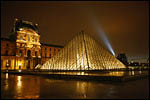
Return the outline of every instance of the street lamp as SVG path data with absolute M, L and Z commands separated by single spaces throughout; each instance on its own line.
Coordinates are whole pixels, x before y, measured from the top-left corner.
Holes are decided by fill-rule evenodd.
M 8 69 L 9 65 L 7 61 L 6 68 L 7 68 L 6 72 L 8 72 Z

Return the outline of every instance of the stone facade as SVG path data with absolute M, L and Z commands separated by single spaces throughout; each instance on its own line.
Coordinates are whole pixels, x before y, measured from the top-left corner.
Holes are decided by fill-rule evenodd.
M 34 69 L 37 64 L 43 64 L 49 59 L 55 55 L 63 46 L 52 45 L 48 44 L 40 43 L 40 35 L 38 32 L 37 28 L 37 24 L 34 24 L 30 22 L 21 20 L 15 19 L 13 30 L 9 38 L 1 38 L 1 68 L 2 70 L 9 69 L 13 70 L 16 69 Z

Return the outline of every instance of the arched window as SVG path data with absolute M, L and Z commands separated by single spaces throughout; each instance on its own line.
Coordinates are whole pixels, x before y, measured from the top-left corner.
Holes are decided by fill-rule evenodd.
M 37 51 L 35 51 L 35 56 L 38 57 Z
M 35 42 L 37 42 L 37 37 L 35 37 Z
M 30 35 L 28 35 L 28 41 L 30 41 Z
M 32 51 L 28 50 L 27 55 L 29 58 L 31 56 L 31 52 Z
M 16 56 L 16 51 L 14 51 L 13 56 Z
M 8 43 L 7 42 L 6 47 L 8 47 Z
M 23 40 L 23 38 L 21 34 L 20 36 L 20 40 Z
M 47 57 L 47 48 L 45 48 L 45 57 Z
M 49 56 L 51 59 L 51 52 Z
M 19 56 L 22 56 L 22 50 L 19 51 Z

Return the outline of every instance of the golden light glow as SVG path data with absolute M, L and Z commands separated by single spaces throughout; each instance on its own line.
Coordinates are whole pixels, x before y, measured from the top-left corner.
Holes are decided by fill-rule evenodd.
M 77 75 L 87 75 L 83 72 L 78 72 Z
M 6 79 L 8 79 L 8 73 L 6 73 Z
M 121 71 L 123 72 L 118 71 L 120 72 L 116 71 L 118 72 L 109 72 L 109 75 L 112 76 L 124 76 L 125 72 Z
M 88 84 L 87 82 L 79 82 L 78 80 L 76 87 L 77 85 L 76 89 L 78 93 L 78 95 L 79 93 L 81 97 L 85 99 L 87 98 L 87 94 Z
M 23 30 L 21 27 L 19 30 Z
M 62 49 L 54 56 L 50 59 L 44 64 L 41 67 L 41 69 L 45 69 L 62 70 L 96 70 L 113 69 L 126 68 L 124 64 L 122 63 L 111 54 L 108 50 L 104 48 L 96 42 L 93 38 L 86 34 L 82 34 L 80 33 L 75 37 Z
M 17 92 L 18 94 L 22 93 L 22 76 L 17 76 L 17 88 L 16 86 Z
M 21 66 L 21 62 L 17 65 Z
M 17 86 L 20 88 L 22 85 L 22 80 L 21 82 L 22 76 L 17 76 Z
M 20 44 L 24 45 L 22 46 L 24 47 L 33 48 L 33 45 L 36 45 L 36 48 L 40 49 L 40 44 L 41 46 L 39 39 L 40 39 L 40 35 L 39 35 L 34 31 L 31 29 L 26 29 L 20 28 L 20 31 L 17 32 L 17 40 L 16 38 L 17 47 L 20 48 Z

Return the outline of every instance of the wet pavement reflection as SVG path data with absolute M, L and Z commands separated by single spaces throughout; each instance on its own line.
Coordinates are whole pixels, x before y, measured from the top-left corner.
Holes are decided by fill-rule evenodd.
M 1 97 L 3 98 L 22 99 L 43 99 L 48 98 L 52 99 L 55 98 L 60 99 L 58 98 L 75 99 L 107 99 L 111 98 L 112 99 L 123 98 L 144 99 L 149 98 L 149 78 L 127 82 L 121 83 L 105 83 L 84 81 L 66 80 L 59 80 L 44 78 L 46 77 L 27 75 L 21 75 L 23 76 L 10 74 L 6 73 L 8 74 L 1 74 Z M 129 74 L 133 75 L 134 73 L 134 75 L 138 72 L 132 72 Z
M 48 74 L 60 74 L 75 75 L 83 75 L 98 76 L 131 76 L 145 74 L 150 73 L 147 71 L 140 71 L 142 70 L 138 71 L 130 70 L 132 71 L 125 71 L 127 72 L 123 71 L 114 71 L 100 72 L 83 72 L 85 71 L 77 72 L 41 72 L 39 73 Z

